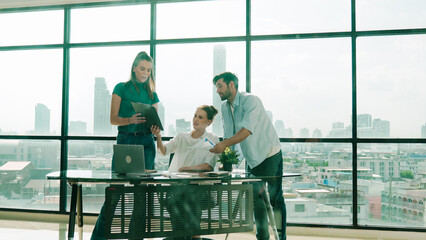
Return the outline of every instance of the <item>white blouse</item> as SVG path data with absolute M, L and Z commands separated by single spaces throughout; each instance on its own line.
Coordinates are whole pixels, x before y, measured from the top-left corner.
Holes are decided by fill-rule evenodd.
M 215 154 L 208 151 L 215 146 L 214 145 L 219 142 L 219 138 L 213 134 L 206 131 L 200 138 L 195 138 L 191 137 L 191 133 L 180 133 L 175 137 L 168 142 L 163 145 L 166 147 L 166 155 L 171 153 L 175 153 L 173 157 L 172 161 L 169 167 L 169 172 L 178 172 L 179 168 L 186 166 L 192 166 L 207 163 L 213 168 L 215 167 L 217 160 L 218 156 Z

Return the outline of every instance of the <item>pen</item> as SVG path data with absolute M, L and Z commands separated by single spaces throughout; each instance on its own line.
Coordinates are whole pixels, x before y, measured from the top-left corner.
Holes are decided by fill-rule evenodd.
M 210 140 L 206 138 L 205 141 L 206 143 L 207 141 L 214 147 L 215 146 Z

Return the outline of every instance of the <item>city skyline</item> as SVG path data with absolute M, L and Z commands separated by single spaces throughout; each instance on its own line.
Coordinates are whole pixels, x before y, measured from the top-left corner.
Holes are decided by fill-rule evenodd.
M 358 114 L 358 137 L 389 137 L 390 127 L 390 121 L 374 118 L 369 114 Z M 298 135 L 294 137 L 292 128 L 286 128 L 283 120 L 278 119 L 274 121 L 272 112 L 268 111 L 268 114 L 280 138 L 291 138 L 295 137 L 304 138 L 322 138 L 323 134 L 320 129 L 313 129 L 310 135 L 311 129 L 305 127 L 300 129 Z M 326 137 L 335 138 L 351 138 L 352 130 L 351 124 L 345 126 L 343 122 L 337 122 L 339 121 L 331 123 L 331 128 Z M 173 136 L 178 133 L 183 132 L 189 132 L 191 129 L 191 120 L 188 120 L 184 119 L 175 119 L 175 124 L 169 124 L 163 132 Z M 69 128 L 69 133 L 72 135 L 85 135 L 90 134 L 87 130 L 87 123 L 83 121 L 70 121 Z M 51 111 L 44 104 L 38 103 L 35 109 L 43 109 L 36 111 L 35 119 L 46 119 L 46 114 Z M 33 132 L 40 133 L 46 134 L 48 133 L 39 129 L 50 129 L 50 125 L 44 121 L 44 127 L 39 126 L 35 122 L 35 128 L 40 130 Z M 166 110 L 160 101 L 159 106 L 159 115 L 164 126 L 164 117 Z M 109 115 L 102 114 L 103 117 L 93 118 L 101 120 L 100 126 L 105 126 L 105 119 L 109 119 Z M 110 124 L 108 122 L 108 127 L 101 132 L 105 135 L 109 129 L 109 134 L 114 134 Z M 420 131 L 422 138 L 425 137 L 426 127 L 426 123 L 420 127 Z M 96 129 L 101 129 L 101 127 L 97 127 L 97 121 L 94 125 Z M 101 88 L 104 88 L 104 84 L 100 84 Z

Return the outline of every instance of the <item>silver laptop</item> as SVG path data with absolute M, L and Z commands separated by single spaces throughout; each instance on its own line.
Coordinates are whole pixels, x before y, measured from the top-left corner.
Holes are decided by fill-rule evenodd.
M 114 144 L 113 147 L 114 158 L 113 171 L 118 174 L 132 174 L 132 175 L 136 174 L 140 174 L 142 175 L 146 173 L 145 166 L 144 149 L 144 145 L 134 145 Z

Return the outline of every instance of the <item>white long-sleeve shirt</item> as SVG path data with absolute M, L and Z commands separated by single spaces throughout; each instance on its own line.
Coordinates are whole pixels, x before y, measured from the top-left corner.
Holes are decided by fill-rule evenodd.
M 191 133 L 180 133 L 175 137 L 168 142 L 163 145 L 166 147 L 166 155 L 171 153 L 175 153 L 175 154 L 169 167 L 169 172 L 178 172 L 179 168 L 186 166 L 192 166 L 201 164 L 205 163 L 209 164 L 213 169 L 217 161 L 218 156 L 208 151 L 215 145 L 215 144 L 219 142 L 219 138 L 213 134 L 206 131 L 200 138 L 195 138 L 191 137 Z

